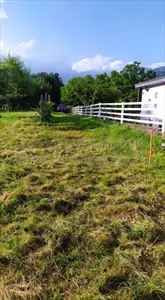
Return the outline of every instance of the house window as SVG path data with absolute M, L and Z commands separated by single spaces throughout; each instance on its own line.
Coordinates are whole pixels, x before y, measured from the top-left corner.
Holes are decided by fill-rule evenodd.
M 157 93 L 156 91 L 154 96 L 156 100 L 158 97 L 158 92 Z

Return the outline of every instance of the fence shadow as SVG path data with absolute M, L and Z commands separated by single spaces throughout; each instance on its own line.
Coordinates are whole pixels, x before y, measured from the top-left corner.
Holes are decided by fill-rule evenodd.
M 64 115 L 64 114 L 59 114 L 54 115 L 49 125 L 53 125 L 54 126 L 58 129 L 67 130 L 67 129 L 80 130 L 94 129 L 96 128 L 105 127 L 107 121 L 99 120 L 99 119 L 82 116 L 75 115 L 69 114 Z

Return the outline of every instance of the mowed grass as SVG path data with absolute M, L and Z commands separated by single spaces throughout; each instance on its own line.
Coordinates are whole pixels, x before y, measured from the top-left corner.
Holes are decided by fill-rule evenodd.
M 139 130 L 103 121 L 75 116 L 58 114 L 54 116 L 51 124 L 40 124 L 34 113 L 2 113 L 0 120 L 0 300 L 30 299 L 61 300 L 102 300 L 106 299 L 121 300 L 156 300 L 165 299 L 165 152 L 160 148 L 161 140 L 159 136 L 154 138 L 154 153 L 150 166 L 148 161 L 149 135 Z

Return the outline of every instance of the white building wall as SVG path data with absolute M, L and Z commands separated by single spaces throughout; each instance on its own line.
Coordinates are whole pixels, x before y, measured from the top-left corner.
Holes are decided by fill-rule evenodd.
M 142 115 L 143 114 L 147 113 L 146 111 L 143 111 L 143 108 L 147 108 L 149 113 L 155 116 L 155 119 L 164 118 L 165 116 L 165 85 L 160 85 L 162 86 L 158 86 L 145 88 L 142 89 Z

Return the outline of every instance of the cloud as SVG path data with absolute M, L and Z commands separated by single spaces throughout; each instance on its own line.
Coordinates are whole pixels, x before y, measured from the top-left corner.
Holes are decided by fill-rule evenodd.
M 153 69 L 160 67 L 165 66 L 165 62 L 159 62 L 157 63 L 152 63 L 149 67 Z
M 14 50 L 13 49 L 14 54 L 19 56 L 22 57 L 27 57 L 29 53 L 29 51 L 30 51 L 35 47 L 36 43 L 36 41 L 32 39 L 31 40 L 22 42 L 18 44 Z
M 0 19 L 8 19 L 7 13 L 6 12 L 2 6 L 0 8 Z M 3 2 L 0 2 L 0 6 L 1 4 Z
M 79 61 L 74 63 L 72 66 L 72 70 L 78 72 L 78 73 L 91 71 L 95 71 L 100 72 L 105 71 L 120 70 L 123 66 L 124 65 L 123 61 L 119 60 L 113 60 L 111 59 L 113 58 L 100 55 L 95 55 L 97 56 L 84 58 Z
M 20 43 L 15 47 L 9 47 L 6 45 L 5 45 L 3 40 L 0 41 L 0 55 L 5 56 L 7 56 L 9 54 L 15 56 L 19 56 L 23 58 L 25 58 L 29 57 L 29 52 L 31 52 L 35 46 L 36 45 L 36 41 L 32 39 L 28 41 L 24 41 Z
M 8 48 L 8 47 L 4 45 L 4 41 L 2 39 L 0 42 L 0 56 L 7 56 L 10 52 L 11 54 L 10 48 Z
M 119 70 L 124 66 L 124 62 L 121 60 L 115 60 L 111 62 L 110 65 L 111 69 L 114 70 Z

